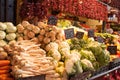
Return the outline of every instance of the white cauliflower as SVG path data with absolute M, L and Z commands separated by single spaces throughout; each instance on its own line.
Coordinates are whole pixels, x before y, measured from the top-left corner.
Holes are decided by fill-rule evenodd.
M 70 56 L 70 49 L 66 48 L 62 48 L 64 49 L 59 49 L 59 51 L 62 55 L 62 58 L 69 58 Z
M 9 33 L 13 33 L 17 31 L 17 28 L 10 22 L 6 22 L 7 27 L 6 31 Z
M 53 49 L 49 51 L 48 54 L 48 55 L 52 56 L 55 60 L 59 61 L 61 58 L 61 54 L 57 51 L 59 50 Z
M 68 74 L 69 75 L 73 75 L 77 73 L 82 73 L 83 72 L 82 67 L 80 63 L 80 55 L 78 51 L 74 50 L 73 51 L 72 50 L 69 58 L 65 60 L 65 69 Z
M 0 23 L 0 30 L 6 30 L 7 26 L 7 25 L 1 22 Z
M 54 49 L 58 50 L 58 44 L 56 42 L 53 42 L 49 43 L 46 47 L 46 51 L 48 51 L 52 49 Z
M 69 58 L 70 54 L 70 47 L 68 43 L 64 41 L 62 42 L 60 42 L 59 45 L 59 51 L 62 55 L 62 59 L 67 58 Z
M 93 64 L 87 59 L 83 59 L 82 61 L 81 59 L 82 68 L 83 66 L 84 71 L 90 70 L 94 70 Z
M 7 34 L 3 31 L 0 31 L 0 40 L 4 39 L 6 35 Z
M 6 39 L 10 41 L 15 39 L 16 38 L 16 34 L 14 33 L 10 33 L 6 35 Z
M 61 42 L 59 44 L 59 49 L 66 48 L 70 49 L 70 48 L 69 44 L 65 41 Z

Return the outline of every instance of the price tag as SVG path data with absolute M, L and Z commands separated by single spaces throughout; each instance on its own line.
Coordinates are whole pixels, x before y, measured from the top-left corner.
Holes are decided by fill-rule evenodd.
M 19 80 L 45 80 L 45 75 L 41 75 L 37 76 L 35 76 L 23 78 L 16 79 Z
M 84 32 L 77 31 L 76 36 L 78 39 L 82 39 L 84 35 Z
M 88 30 L 88 37 L 94 37 L 94 31 L 95 30 L 92 29 Z
M 116 55 L 117 53 L 117 46 L 108 46 L 107 50 L 111 53 L 109 54 L 113 54 Z
M 57 17 L 53 16 L 50 16 L 48 19 L 48 24 L 51 25 L 56 25 L 57 23 L 57 19 L 58 21 Z
M 74 28 L 69 28 L 71 29 L 65 29 L 64 31 L 66 40 L 67 39 L 75 38 L 74 37 Z
M 105 40 L 101 37 L 99 36 L 96 38 L 98 42 L 103 43 L 104 41 Z

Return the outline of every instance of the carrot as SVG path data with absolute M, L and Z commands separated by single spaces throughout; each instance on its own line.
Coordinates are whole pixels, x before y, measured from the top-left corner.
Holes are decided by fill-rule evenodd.
M 9 70 L 10 68 L 10 66 L 2 66 L 1 68 L 0 66 L 0 70 Z
M 10 73 L 5 73 L 7 74 L 0 74 L 0 77 L 10 77 L 11 76 Z
M 0 75 L 3 74 L 5 74 L 9 72 L 9 70 L 0 70 Z
M 0 80 L 15 80 L 13 78 L 9 77 L 0 77 Z
M 9 65 L 10 63 L 10 61 L 8 60 L 0 60 L 0 67 Z

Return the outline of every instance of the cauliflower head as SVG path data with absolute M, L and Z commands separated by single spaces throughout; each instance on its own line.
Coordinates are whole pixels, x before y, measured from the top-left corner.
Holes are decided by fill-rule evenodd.
M 7 26 L 7 25 L 1 22 L 0 23 L 0 30 L 6 30 Z
M 0 31 L 0 40 L 4 39 L 6 35 L 7 34 L 3 31 Z
M 14 33 L 10 33 L 6 35 L 6 39 L 10 41 L 15 39 L 16 38 L 16 34 Z
M 7 22 L 6 24 L 7 26 L 6 31 L 9 33 L 13 33 L 17 31 L 17 29 L 11 22 Z

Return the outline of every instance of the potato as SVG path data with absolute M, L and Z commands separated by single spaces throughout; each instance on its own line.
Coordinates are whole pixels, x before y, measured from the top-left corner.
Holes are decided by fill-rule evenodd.
M 17 28 L 18 33 L 23 33 L 25 28 L 20 24 L 19 25 L 18 23 Z
M 54 31 L 50 31 L 49 34 L 50 38 L 51 37 L 56 35 L 56 32 Z
M 43 41 L 44 36 L 42 35 L 40 35 L 39 34 L 38 39 L 40 42 Z
M 33 30 L 35 26 L 32 24 L 28 25 L 26 28 L 29 30 Z
M 18 36 L 17 41 L 22 41 L 23 39 L 23 37 L 19 37 Z
M 45 37 L 51 37 L 50 34 L 50 32 L 46 32 L 45 35 Z
M 35 33 L 31 31 L 29 32 L 28 32 L 27 36 L 30 38 L 34 38 L 35 37 Z
M 46 24 L 42 22 L 38 22 L 38 27 L 41 29 L 46 27 L 44 26 L 48 26 Z
M 39 43 L 39 41 L 37 37 L 33 37 L 35 38 L 31 39 L 31 41 L 38 43 Z
M 51 36 L 50 40 L 52 41 L 52 42 L 56 40 L 56 37 L 55 36 Z
M 27 21 L 22 21 L 22 23 L 21 23 L 24 28 L 25 28 L 29 25 L 31 24 Z
M 16 33 L 16 37 L 19 38 L 17 37 L 22 37 L 23 36 L 22 32 L 20 35 L 20 33 Z
M 29 30 L 25 29 L 24 31 L 24 35 L 27 36 L 28 32 L 31 32 Z
M 40 31 L 40 35 L 45 35 L 45 33 L 46 33 L 44 29 L 43 29 L 41 30 Z
M 47 44 L 50 42 L 50 38 L 46 37 L 43 39 L 43 41 L 46 45 Z
M 16 42 L 16 40 L 13 40 L 9 42 L 8 45 L 15 44 Z
M 24 41 L 25 40 L 29 40 L 29 37 L 27 36 L 23 36 Z
M 36 34 L 40 33 L 40 28 L 36 26 L 35 26 L 32 31 Z
M 6 59 L 8 55 L 7 56 L 7 52 L 0 52 L 0 60 L 5 60 Z

